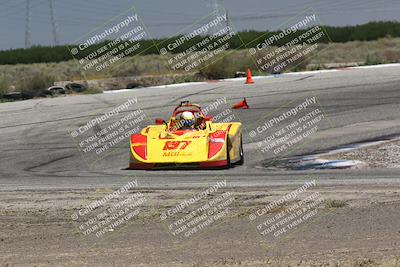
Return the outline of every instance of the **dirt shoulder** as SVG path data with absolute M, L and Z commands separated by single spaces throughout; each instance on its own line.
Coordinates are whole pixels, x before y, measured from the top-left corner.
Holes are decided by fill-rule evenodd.
M 116 190 L 106 189 L 91 191 L 82 190 L 1 192 L 0 197 L 0 266 L 210 266 L 339 266 L 398 266 L 400 253 L 400 189 L 390 185 L 366 186 L 354 185 L 350 186 L 320 187 L 309 188 L 295 199 L 291 199 L 266 211 L 266 207 L 299 188 L 285 187 L 246 189 L 226 189 L 213 192 L 197 202 L 194 209 L 189 205 L 179 213 L 163 219 L 163 215 L 189 201 L 195 196 L 200 197 L 201 190 L 130 190 L 124 195 L 93 208 L 88 216 L 74 217 L 80 211 L 112 194 Z M 133 196 L 140 211 L 132 215 L 129 219 L 98 237 L 93 234 L 83 234 L 89 219 L 97 217 L 114 204 Z M 224 207 L 224 216 L 214 217 L 214 221 L 186 238 L 174 227 L 200 207 L 211 203 Z M 290 222 L 293 227 L 286 227 L 286 232 L 277 235 L 273 230 L 270 234 L 260 231 L 260 225 L 276 218 L 282 211 L 288 215 L 299 214 L 302 209 L 304 216 L 295 218 Z M 311 205 L 312 195 L 317 195 L 322 199 L 315 206 Z M 315 215 L 305 217 L 306 212 L 311 212 Z M 254 213 L 259 218 L 252 220 Z M 294 224 L 295 219 L 300 223 Z

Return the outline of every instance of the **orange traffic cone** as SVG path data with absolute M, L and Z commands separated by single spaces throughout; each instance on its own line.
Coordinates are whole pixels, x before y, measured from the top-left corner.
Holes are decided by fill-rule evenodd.
M 246 98 L 244 98 L 244 100 L 239 102 L 233 105 L 235 106 L 231 107 L 234 109 L 249 109 L 249 107 L 247 103 Z
M 253 84 L 254 82 L 252 78 L 252 75 L 249 67 L 246 72 L 246 84 Z

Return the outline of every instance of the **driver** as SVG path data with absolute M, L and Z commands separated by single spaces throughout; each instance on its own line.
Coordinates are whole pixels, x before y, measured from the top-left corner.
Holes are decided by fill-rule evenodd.
M 181 115 L 181 117 L 179 123 L 181 127 L 179 128 L 182 130 L 188 130 L 195 129 L 195 118 L 192 112 L 188 111 L 184 111 Z

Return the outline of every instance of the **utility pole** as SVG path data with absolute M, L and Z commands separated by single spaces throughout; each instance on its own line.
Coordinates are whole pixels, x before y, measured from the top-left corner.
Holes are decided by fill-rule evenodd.
M 59 45 L 58 32 L 58 28 L 54 12 L 53 1 L 54 0 L 49 0 L 50 14 L 52 26 L 53 31 L 53 35 L 54 43 L 55 45 Z
M 25 48 L 29 48 L 31 45 L 31 32 L 30 27 L 31 11 L 30 0 L 26 0 L 26 22 L 25 39 Z

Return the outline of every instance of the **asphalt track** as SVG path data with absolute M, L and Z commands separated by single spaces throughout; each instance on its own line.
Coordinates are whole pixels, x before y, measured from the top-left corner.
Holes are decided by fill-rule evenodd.
M 400 134 L 400 66 L 394 65 L 389 67 L 353 69 L 330 72 L 314 72 L 255 79 L 254 85 L 244 85 L 243 79 L 165 87 L 147 88 L 108 94 L 86 95 L 39 99 L 0 104 L 0 190 L 53 189 L 81 189 L 119 186 L 134 178 L 138 179 L 140 185 L 144 187 L 165 188 L 203 187 L 217 180 L 226 179 L 229 185 L 251 187 L 296 184 L 315 178 L 322 184 L 369 184 L 374 183 L 400 185 L 400 171 L 396 169 L 328 170 L 312 171 L 272 171 L 264 169 L 263 165 L 268 161 L 258 149 L 256 143 L 260 137 L 250 138 L 248 132 L 263 123 L 264 119 L 278 109 L 291 109 L 295 100 L 304 99 L 316 95 L 329 120 L 327 124 L 300 146 L 285 156 L 306 154 L 360 141 L 371 140 L 381 137 Z M 137 97 L 138 103 L 133 109 L 139 108 L 144 111 L 149 121 L 159 117 L 167 118 L 175 106 L 182 100 L 189 100 L 204 105 L 208 105 L 217 99 L 226 97 L 228 107 L 246 97 L 250 106 L 249 110 L 235 110 L 236 119 L 240 120 L 245 126 L 244 136 L 245 164 L 228 170 L 209 170 L 127 171 L 128 155 L 128 142 L 124 141 L 112 150 L 108 156 L 93 163 L 85 161 L 70 135 L 72 131 L 95 116 L 105 112 L 133 97 Z

